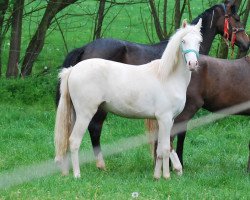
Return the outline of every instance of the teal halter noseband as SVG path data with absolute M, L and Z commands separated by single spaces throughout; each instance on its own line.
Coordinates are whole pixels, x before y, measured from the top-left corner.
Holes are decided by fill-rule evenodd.
M 181 48 L 183 55 L 184 58 L 186 63 L 187 63 L 186 56 L 185 57 L 186 54 L 191 52 L 195 53 L 195 54 L 198 60 L 199 56 L 199 54 L 196 50 L 192 49 L 183 50 L 185 49 L 183 49 L 183 45 L 181 42 Z

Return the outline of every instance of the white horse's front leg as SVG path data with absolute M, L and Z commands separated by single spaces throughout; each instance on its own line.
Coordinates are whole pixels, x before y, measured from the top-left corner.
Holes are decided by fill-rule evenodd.
M 162 167 L 163 159 L 157 156 L 155 164 L 154 177 L 155 179 L 159 179 L 161 177 L 162 173 Z
M 161 168 L 163 165 L 163 177 L 167 179 L 170 177 L 169 167 L 170 149 L 170 132 L 173 125 L 172 115 L 168 114 L 168 115 L 161 116 L 158 121 L 159 128 L 158 139 L 157 155 L 156 164 L 155 168 L 154 177 L 158 179 L 161 175 Z

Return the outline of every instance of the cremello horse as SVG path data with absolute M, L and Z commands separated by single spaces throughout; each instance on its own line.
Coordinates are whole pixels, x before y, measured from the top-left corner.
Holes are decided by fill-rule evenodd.
M 93 59 L 85 60 L 70 68 L 62 70 L 60 74 L 61 82 L 60 86 L 61 96 L 58 107 L 57 112 L 55 128 L 55 135 L 56 161 L 61 166 L 63 174 L 68 174 L 69 168 L 68 164 L 67 151 L 70 148 L 74 177 L 80 177 L 79 159 L 78 151 L 87 126 L 99 107 L 101 107 L 105 110 L 121 116 L 132 118 L 145 118 L 156 119 L 159 125 L 158 138 L 157 158 L 154 173 L 155 178 L 160 178 L 163 170 L 163 178 L 170 178 L 169 167 L 169 157 L 173 163 L 173 167 L 181 174 L 183 170 L 175 151 L 171 151 L 170 142 L 170 134 L 174 118 L 183 110 L 186 99 L 186 92 L 191 76 L 191 71 L 198 67 L 198 54 L 200 43 L 202 39 L 200 31 L 201 25 L 201 20 L 195 25 L 189 25 L 184 21 L 181 28 L 172 36 L 161 58 L 144 65 L 138 66 L 134 66 L 101 59 Z

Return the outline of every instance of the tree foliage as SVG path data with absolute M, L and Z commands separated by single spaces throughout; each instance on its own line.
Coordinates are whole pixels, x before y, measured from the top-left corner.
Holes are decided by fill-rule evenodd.
M 43 48 L 47 37 L 50 33 L 49 28 L 56 23 L 62 37 L 65 48 L 68 52 L 67 41 L 64 36 L 64 31 L 61 27 L 62 18 L 70 14 L 60 15 L 61 11 L 70 6 L 78 6 L 79 2 L 83 5 L 91 3 L 96 6 L 94 10 L 87 9 L 87 11 L 81 15 L 84 19 L 85 16 L 92 16 L 93 21 L 89 22 L 93 24 L 92 29 L 92 34 L 89 39 L 95 39 L 103 37 L 107 34 L 112 23 L 119 14 L 118 12 L 110 17 L 114 7 L 121 10 L 128 6 L 139 4 L 141 8 L 149 7 L 147 11 L 143 10 L 138 16 L 139 19 L 141 13 L 141 21 L 144 28 L 144 34 L 146 33 L 149 42 L 160 41 L 170 37 L 174 30 L 179 28 L 181 20 L 184 14 L 188 17 L 190 22 L 192 19 L 190 0 L 178 0 L 174 1 L 166 0 L 98 0 L 90 1 L 86 0 L 82 1 L 72 0 L 48 0 L 44 1 L 30 0 L 0 0 L 0 78 L 3 70 L 2 66 L 3 42 L 7 40 L 10 45 L 6 70 L 6 77 L 25 77 L 31 75 L 34 64 Z M 40 15 L 35 28 L 29 28 L 29 38 L 25 38 L 25 46 L 23 43 L 22 30 L 23 32 L 22 21 L 26 20 L 33 15 Z M 246 26 L 249 15 L 250 7 L 250 0 L 237 0 L 239 7 L 239 11 L 244 25 Z M 220 57 L 227 57 L 227 49 L 224 45 L 222 40 L 221 44 L 217 51 Z M 208 4 L 211 6 L 220 1 L 212 0 L 206 2 L 202 0 L 200 4 Z M 37 4 L 37 6 L 30 10 L 26 9 L 30 4 Z M 127 18 L 131 20 L 128 13 Z M 7 31 L 10 36 L 6 36 Z M 240 52 L 238 56 L 243 56 Z M 23 55 L 21 56 L 21 51 Z

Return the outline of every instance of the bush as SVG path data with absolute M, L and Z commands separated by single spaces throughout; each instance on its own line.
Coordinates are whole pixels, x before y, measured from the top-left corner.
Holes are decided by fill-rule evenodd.
M 55 94 L 57 81 L 57 74 L 55 71 L 54 73 L 50 73 L 45 75 L 28 77 L 24 79 L 0 79 L 0 85 L 1 83 L 0 92 L 0 102 L 14 103 L 18 103 L 30 105 L 39 103 L 46 104 L 50 104 L 54 103 Z

